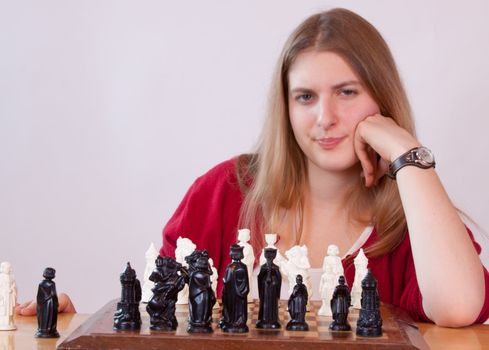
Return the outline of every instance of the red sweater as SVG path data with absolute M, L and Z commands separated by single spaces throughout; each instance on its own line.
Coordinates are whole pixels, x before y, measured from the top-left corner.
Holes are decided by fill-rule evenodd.
M 192 240 L 199 250 L 206 249 L 213 260 L 219 276 L 223 276 L 227 266 L 231 261 L 229 256 L 230 246 L 237 241 L 238 220 L 243 197 L 238 185 L 235 170 L 236 159 L 234 158 L 218 165 L 196 180 L 190 188 L 174 214 L 170 219 L 163 230 L 163 245 L 160 251 L 161 256 L 175 256 L 176 241 L 179 236 L 186 237 Z M 430 321 L 425 314 L 422 305 L 422 296 L 419 289 L 408 233 L 402 242 L 390 253 L 374 258 L 369 258 L 368 266 L 377 280 L 380 298 L 382 302 L 392 304 L 406 310 L 416 321 Z M 483 323 L 489 316 L 489 272 L 484 268 L 485 287 L 486 295 L 484 305 L 475 323 Z M 348 285 L 353 285 L 355 270 L 352 259 L 343 262 L 345 274 Z M 363 247 L 367 247 L 377 240 L 377 233 L 375 228 Z M 472 233 L 468 231 L 476 250 L 480 255 L 481 247 L 474 239 Z M 218 279 L 218 295 L 222 293 L 222 280 Z M 470 288 L 470 286 L 446 286 L 446 288 Z M 357 256 L 358 251 L 352 255 Z

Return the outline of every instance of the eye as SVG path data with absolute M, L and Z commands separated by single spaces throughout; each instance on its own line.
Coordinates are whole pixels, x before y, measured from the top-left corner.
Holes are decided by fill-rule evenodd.
M 339 95 L 348 97 L 350 96 L 354 96 L 358 94 L 358 91 L 354 89 L 347 88 L 343 88 L 338 91 L 338 93 Z
M 312 100 L 313 96 L 312 94 L 308 93 L 303 93 L 305 94 L 297 95 L 295 98 L 295 100 L 302 103 L 306 103 Z

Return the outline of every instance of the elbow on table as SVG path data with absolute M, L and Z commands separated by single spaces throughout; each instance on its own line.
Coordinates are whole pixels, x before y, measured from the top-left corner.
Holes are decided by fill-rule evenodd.
M 457 328 L 469 326 L 473 324 L 477 319 L 480 313 L 480 309 L 474 310 L 461 309 L 453 307 L 449 307 L 441 312 L 432 313 L 430 318 L 436 325 L 444 327 Z

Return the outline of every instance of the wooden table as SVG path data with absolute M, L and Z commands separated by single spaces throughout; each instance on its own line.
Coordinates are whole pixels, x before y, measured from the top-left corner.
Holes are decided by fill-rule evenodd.
M 70 334 L 81 324 L 88 319 L 90 315 L 86 314 L 60 314 L 58 317 L 58 330 L 61 336 L 59 339 L 38 339 L 33 336 L 37 328 L 37 321 L 36 317 L 30 317 L 18 316 L 16 319 L 17 331 L 0 331 L 0 349 L 5 350 L 22 350 L 26 349 L 49 350 L 53 350 Z M 461 349 L 465 350 L 474 349 L 489 349 L 489 325 L 479 325 L 458 329 L 454 329 L 439 327 L 432 324 L 422 323 L 418 324 L 421 333 L 431 349 Z

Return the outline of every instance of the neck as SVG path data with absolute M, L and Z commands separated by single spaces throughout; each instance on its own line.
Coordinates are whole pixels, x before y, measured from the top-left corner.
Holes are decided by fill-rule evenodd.
M 358 182 L 360 172 L 359 165 L 346 170 L 339 172 L 326 171 L 319 168 L 315 165 L 309 162 L 308 166 L 307 185 L 305 193 L 306 197 L 306 203 L 308 202 L 315 207 L 319 206 L 324 208 L 326 206 L 332 209 L 343 210 L 345 207 L 349 193 Z

